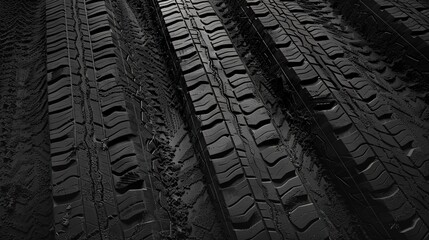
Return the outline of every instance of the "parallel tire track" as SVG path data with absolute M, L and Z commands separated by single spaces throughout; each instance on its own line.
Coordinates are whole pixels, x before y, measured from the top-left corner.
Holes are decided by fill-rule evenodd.
M 230 6 L 225 2 L 221 0 L 211 1 L 217 12 L 242 59 L 245 63 L 253 82 L 258 89 L 258 96 L 263 100 L 271 118 L 274 122 L 282 137 L 286 147 L 291 154 L 292 161 L 297 168 L 297 172 L 308 190 L 310 196 L 324 218 L 327 222 L 332 239 L 367 239 L 368 237 L 362 227 L 362 222 L 360 222 L 345 203 L 344 198 L 333 180 L 334 176 L 330 176 L 328 171 L 324 168 L 321 160 L 325 157 L 317 153 L 313 145 L 315 140 L 310 128 L 307 114 L 297 106 L 291 108 L 294 97 L 277 84 L 280 77 L 272 70 L 273 64 L 266 62 L 266 54 L 254 43 L 255 39 L 253 33 L 249 32 L 243 23 L 243 16 L 234 11 L 230 11 Z
M 306 189 L 296 172 L 289 155 L 283 147 L 279 135 L 262 103 L 254 92 L 253 85 L 224 28 L 209 2 L 205 1 L 160 1 L 159 5 L 167 30 L 166 36 L 172 43 L 171 49 L 178 59 L 176 67 L 184 74 L 181 84 L 186 91 L 188 120 L 193 128 L 192 132 L 196 136 L 195 143 L 199 151 L 198 155 L 206 166 L 212 188 L 211 193 L 219 203 L 226 226 L 230 234 L 229 238 L 246 239 L 256 238 L 267 239 L 273 238 L 300 239 L 324 239 L 329 237 L 329 232 L 324 221 L 319 216 L 318 211 L 307 194 Z M 298 216 L 308 216 L 303 219 Z
M 133 108 L 126 96 L 124 88 L 131 84 L 122 53 L 111 2 L 75 0 L 76 1 L 48 1 L 47 6 L 48 66 L 48 78 L 51 149 L 55 222 L 55 229 L 58 239 L 80 238 L 115 239 L 141 239 L 152 238 L 154 233 L 160 232 L 160 223 L 154 215 L 156 210 L 149 177 L 150 155 L 143 150 L 141 139 L 136 137 L 139 132 Z
M 169 78 L 159 43 L 154 35 L 156 31 L 147 14 L 135 14 L 126 1 L 117 0 L 105 1 L 84 1 L 78 0 L 71 3 L 54 1 L 48 4 L 48 72 L 53 181 L 56 219 L 56 234 L 59 239 L 79 238 L 114 239 L 133 239 L 186 238 L 190 235 L 191 221 L 187 221 L 189 205 L 180 200 L 184 191 L 177 191 L 177 168 L 173 162 L 174 157 L 185 153 L 173 150 L 170 141 L 179 132 L 183 135 L 183 125 L 177 112 L 173 84 Z M 223 236 L 219 223 L 213 223 L 205 234 Z M 199 210 L 203 207 L 210 207 L 210 201 L 200 205 L 191 205 L 191 209 Z M 207 199 L 207 193 L 203 192 L 195 197 L 198 202 L 204 195 Z M 143 25 L 137 17 L 144 17 Z
M 423 0 L 332 0 L 332 6 L 325 0 L 87 0 L 0 1 L 0 238 L 15 239 L 353 239 L 429 239 L 429 100 L 427 78 L 429 74 L 429 3 Z M 336 8 L 366 37 L 366 41 L 332 11 Z M 393 45 L 392 49 L 380 47 L 387 41 Z M 363 16 L 365 20 L 358 24 L 356 19 Z
M 169 67 L 171 59 L 167 56 L 164 50 L 166 46 L 161 37 L 161 30 L 155 14 L 152 2 L 137 1 L 129 0 L 127 5 L 124 1 L 118 5 L 123 6 L 123 16 L 127 16 L 124 22 L 129 22 L 129 26 L 135 35 L 133 39 L 141 39 L 138 44 L 130 39 L 125 39 L 125 45 L 129 46 L 128 53 L 130 53 L 129 58 L 134 65 L 134 74 L 141 87 L 137 97 L 140 101 L 142 108 L 142 121 L 145 126 L 153 126 L 156 135 L 153 141 L 159 143 L 158 157 L 153 159 L 154 176 L 159 179 L 165 190 L 161 192 L 159 200 L 161 206 L 166 211 L 171 222 L 170 229 L 162 232 L 161 236 L 170 239 L 225 239 L 222 224 L 217 216 L 216 210 L 208 193 L 208 187 L 199 162 L 195 155 L 188 129 L 182 119 L 184 106 L 177 88 L 177 79 Z
M 427 196 L 427 155 L 423 146 L 427 145 L 426 141 L 417 141 L 402 122 L 394 117 L 386 102 L 361 75 L 333 42 L 320 26 L 314 23 L 313 18 L 304 13 L 302 8 L 295 1 L 279 2 L 257 1 L 241 1 L 239 5 L 235 3 L 230 4 L 241 8 L 253 24 L 252 31 L 265 43 L 264 48 L 273 55 L 267 56 L 272 63 L 279 67 L 272 70 L 284 76 L 286 86 L 299 92 L 304 104 L 312 115 L 318 127 L 314 129 L 321 140 L 331 144 L 332 149 L 322 149 L 328 158 L 337 160 L 332 164 L 341 180 L 353 206 L 361 206 L 362 219 L 369 221 L 369 225 L 383 223 L 378 229 L 371 229 L 380 238 L 387 237 L 417 239 L 423 238 L 426 234 L 426 206 L 424 200 Z M 389 204 L 394 199 L 402 204 L 395 206 Z M 373 214 L 371 220 L 366 217 Z

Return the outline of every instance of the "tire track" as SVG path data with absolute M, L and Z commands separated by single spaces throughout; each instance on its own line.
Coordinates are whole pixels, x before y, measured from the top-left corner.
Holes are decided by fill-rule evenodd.
M 160 3 L 161 10 L 175 50 L 185 78 L 184 84 L 189 94 L 188 99 L 194 104 L 186 107 L 192 114 L 189 120 L 194 127 L 193 133 L 198 137 L 197 146 L 202 150 L 201 142 L 207 142 L 208 157 L 214 166 L 206 165 L 210 176 L 214 176 L 219 185 L 213 194 L 223 206 L 221 197 L 226 197 L 225 202 L 227 209 L 223 213 L 227 221 L 227 227 L 240 239 L 255 237 L 275 238 L 283 235 L 292 238 L 309 239 L 315 231 L 324 233 L 318 237 L 328 236 L 323 221 L 318 217 L 314 206 L 306 194 L 301 182 L 294 172 L 295 169 L 284 151 L 280 151 L 277 156 L 270 155 L 280 141 L 277 132 L 271 123 L 260 101 L 254 101 L 255 96 L 252 89 L 252 84 L 227 35 L 211 7 L 209 2 L 165 1 Z M 289 221 L 294 220 L 297 215 L 307 211 L 313 214 L 303 222 L 295 222 L 293 226 Z M 234 189 L 240 192 L 239 196 L 232 197 L 226 194 Z M 280 187 L 273 184 L 275 179 L 287 182 Z M 272 218 L 271 211 L 281 218 L 276 222 Z M 276 164 L 286 172 L 274 172 Z M 214 79 L 217 73 L 224 87 Z M 266 202 L 268 197 L 275 207 L 270 207 Z M 241 162 L 234 160 L 235 151 Z M 227 135 L 233 136 L 231 143 L 227 139 Z M 234 127 L 234 119 L 238 120 L 238 125 Z M 229 222 L 228 217 L 232 222 L 232 226 L 228 226 Z M 245 230 L 252 225 L 252 231 Z M 225 123 L 216 118 L 226 119 Z M 186 20 L 182 22 L 179 14 Z M 289 210 L 290 216 L 284 213 Z M 194 113 L 199 117 L 191 117 Z M 267 228 L 268 232 L 262 228 Z
M 290 106 L 299 104 L 293 98 L 289 92 L 282 91 L 282 86 L 276 86 L 279 76 L 272 72 L 272 64 L 265 62 L 266 57 L 254 41 L 255 39 L 243 20 L 243 16 L 234 11 L 230 11 L 227 3 L 223 1 L 212 1 L 212 4 L 216 10 L 218 15 L 222 20 L 235 47 L 243 60 L 260 96 L 268 110 L 270 117 L 277 124 L 275 124 L 282 137 L 286 147 L 291 154 L 293 163 L 297 167 L 297 171 L 300 177 L 303 181 L 315 204 L 317 204 L 321 214 L 328 223 L 331 234 L 331 238 L 338 239 L 368 239 L 357 218 L 348 207 L 345 203 L 340 191 L 336 187 L 320 160 L 324 157 L 316 153 L 313 144 L 313 135 L 310 130 L 308 120 L 305 113 L 294 111 Z
M 325 125 L 325 120 L 332 121 L 333 128 L 326 132 L 319 126 L 321 140 L 332 134 L 333 129 L 338 136 L 324 142 L 337 144 L 339 139 L 343 139 L 346 148 L 350 150 L 353 157 L 358 157 L 361 165 L 368 158 L 364 157 L 367 147 L 361 148 L 366 139 L 375 140 L 374 131 L 363 130 L 378 123 L 372 121 L 363 127 L 358 124 L 356 129 L 364 132 L 364 138 L 357 137 L 354 129 L 350 129 L 350 122 L 343 119 L 345 114 L 338 110 L 342 108 L 347 112 L 355 112 L 363 110 L 362 106 L 355 106 L 346 99 L 357 97 L 355 94 L 338 98 L 335 89 L 348 86 L 343 84 L 343 80 L 356 78 L 360 75 L 353 69 L 351 64 L 344 60 L 339 52 L 334 49 L 330 49 L 328 39 L 318 32 L 312 18 L 302 13 L 302 9 L 294 2 L 272 3 L 257 1 L 250 1 L 239 6 L 252 21 L 252 27 L 257 35 L 264 41 L 264 46 L 274 56 L 268 61 L 277 65 L 281 69 L 273 69 L 283 74 L 295 93 L 303 91 L 299 98 L 304 99 L 304 105 L 311 114 L 310 105 L 317 113 L 314 118 L 316 124 Z M 425 182 L 417 179 L 417 175 L 408 173 L 408 164 L 413 164 L 413 159 L 408 159 L 412 162 L 407 164 L 404 157 L 397 157 L 397 162 L 392 163 L 384 157 L 389 153 L 384 153 L 389 147 L 378 148 L 382 142 L 376 141 L 372 146 L 374 153 L 381 154 L 381 160 L 386 168 L 399 183 L 396 187 L 401 186 L 408 183 L 407 187 L 401 189 L 407 191 L 418 183 L 424 188 Z M 369 181 L 373 181 L 370 186 L 374 189 L 368 191 L 379 191 L 376 200 L 378 204 L 383 203 L 387 205 L 386 198 L 381 197 L 383 191 L 386 196 L 403 200 L 412 193 L 400 193 L 391 195 L 391 187 L 390 183 L 383 186 L 382 182 L 376 185 L 376 181 L 383 181 L 378 177 L 380 173 L 370 170 L 381 165 L 379 161 L 368 161 L 359 169 L 359 174 L 366 174 Z M 376 91 L 371 91 L 360 81 L 362 85 L 358 87 L 357 82 L 351 82 L 359 97 L 369 104 L 373 111 L 380 107 L 374 108 L 374 104 L 381 100 L 371 101 L 377 98 Z M 342 167 L 345 175 L 350 174 L 352 169 L 347 167 L 350 162 L 343 163 L 340 156 L 345 153 L 338 153 L 338 150 L 345 147 L 336 145 L 336 150 L 331 150 L 323 149 L 322 151 L 329 154 L 329 159 L 337 154 L 338 162 L 344 164 Z M 407 227 L 419 219 L 407 214 L 408 219 L 406 224 L 403 216 L 401 221 L 403 229 L 407 229 L 409 238 L 413 238 L 420 234 Z M 344 191 L 350 191 L 351 186 L 357 186 L 355 180 L 367 181 L 353 175 L 340 180 L 345 183 L 350 182 L 344 186 Z M 353 189 L 352 199 L 368 200 L 363 192 L 361 197 L 355 198 L 363 188 L 357 187 L 357 191 Z M 427 193 L 419 188 L 414 188 L 416 196 L 422 197 Z M 425 173 L 424 166 L 418 160 L 417 166 L 421 171 L 420 180 Z M 391 206 L 386 207 L 395 216 L 400 210 Z M 385 126 L 388 129 L 392 129 L 393 125 L 400 123 L 395 119 Z M 340 78 L 338 83 L 328 80 L 337 78 L 339 74 L 344 74 L 345 78 Z M 385 233 L 395 231 L 391 225 L 387 224 Z M 315 65 L 316 61 L 320 66 L 329 65 L 329 70 L 324 67 L 324 71 Z M 316 55 L 324 52 L 329 56 L 320 58 Z M 396 139 L 403 149 L 403 139 Z M 327 88 L 322 88 L 320 82 L 325 82 Z M 276 44 L 282 51 L 281 55 L 275 46 Z M 338 75 L 330 75 L 329 71 L 334 71 Z M 328 58 L 335 59 L 333 63 L 329 63 Z M 341 70 L 333 70 L 336 64 Z M 420 200 L 416 200 L 414 204 L 420 205 Z M 397 174 L 407 177 L 396 178 Z M 341 103 L 339 109 L 335 100 Z M 392 131 L 388 134 L 397 134 L 398 132 Z M 244 8 L 247 4 L 252 10 Z M 398 233 L 393 233 L 396 237 L 400 238 Z M 396 215 L 393 221 L 398 220 Z M 255 21 L 253 17 L 260 19 Z M 285 66 L 278 64 L 283 62 Z M 320 134 L 316 127 L 316 133 Z M 394 154 L 400 154 L 396 150 Z M 369 205 L 363 201 L 363 205 Z M 292 67 L 287 69 L 286 65 Z M 352 117 L 354 123 L 356 118 Z M 419 216 L 424 218 L 424 214 Z
M 2 109 L 0 116 L 0 236 L 9 239 L 53 239 L 52 224 L 52 201 L 50 188 L 49 143 L 47 109 L 45 42 L 45 4 L 42 0 L 31 3 L 23 1 L 0 1 L 0 42 L 0 105 Z
M 343 21 L 340 16 L 333 15 L 333 10 L 328 2 L 320 1 L 316 2 L 298 1 L 297 3 L 304 9 L 306 13 L 313 17 L 315 22 L 324 26 L 330 36 L 330 39 L 343 49 L 345 56 L 357 66 L 360 73 L 368 79 L 378 92 L 389 100 L 393 112 L 408 125 L 414 136 L 424 142 L 427 137 L 427 133 L 423 130 L 429 128 L 426 116 L 428 112 L 428 105 L 424 102 L 425 98 L 425 90 L 417 83 L 418 79 L 411 77 L 410 72 L 401 71 L 399 72 L 395 71 L 395 63 L 388 63 L 384 61 L 387 57 L 376 53 L 375 50 L 370 47 L 370 43 L 366 41 L 352 28 Z M 397 95 L 401 96 L 399 99 Z
M 226 239 L 222 225 L 217 216 L 216 210 L 208 193 L 209 189 L 205 180 L 205 176 L 198 160 L 195 155 L 191 141 L 191 137 L 188 132 L 183 129 L 181 129 L 170 142 L 170 146 L 175 150 L 175 155 L 173 162 L 179 165 L 180 169 L 178 172 L 178 185 L 179 191 L 183 191 L 181 198 L 185 206 L 189 208 L 187 217 L 192 229 L 187 239 L 203 239 L 207 238 L 218 239 Z
M 121 44 L 122 55 L 126 60 L 124 64 L 128 76 L 127 93 L 128 99 L 134 106 L 135 116 L 142 116 L 135 121 L 140 122 L 139 129 L 143 149 L 148 151 L 152 156 L 148 164 L 150 169 L 148 173 L 153 191 L 152 197 L 155 202 L 157 220 L 161 222 L 161 227 L 155 236 L 167 239 L 184 239 L 195 238 L 196 234 L 200 236 L 211 236 L 223 240 L 220 223 L 213 220 L 211 224 L 195 226 L 193 218 L 201 216 L 197 212 L 208 211 L 213 208 L 206 192 L 195 189 L 193 184 L 180 185 L 180 177 L 186 169 L 182 169 L 182 166 L 187 164 L 180 156 L 192 154 L 192 146 L 181 142 L 187 133 L 181 119 L 180 106 L 177 100 L 175 83 L 169 72 L 157 30 L 157 23 L 153 18 L 148 2 L 122 1 L 111 1 L 116 16 L 117 28 L 122 30 L 119 40 Z M 195 184 L 205 187 L 202 179 L 198 179 Z M 195 199 L 190 202 L 184 200 L 189 198 Z M 132 235 L 138 240 L 138 234 Z M 154 57 L 150 60 L 146 56 Z M 181 147 L 176 149 L 177 144 Z M 204 197 L 205 201 L 201 202 Z
M 118 39 L 121 46 L 121 56 L 124 60 L 123 63 L 125 75 L 124 76 L 127 80 L 127 103 L 134 106 L 130 107 L 135 118 L 134 120 L 140 134 L 140 144 L 145 157 L 145 180 L 147 188 L 151 191 L 150 195 L 146 193 L 147 200 L 151 202 L 152 220 L 159 222 L 159 227 L 152 229 L 152 236 L 148 236 L 142 235 L 149 230 L 148 226 L 141 225 L 139 231 L 132 234 L 132 239 L 150 238 L 163 239 L 171 238 L 171 235 L 177 235 L 177 228 L 182 227 L 179 222 L 179 227 L 176 226 L 177 222 L 171 215 L 169 209 L 166 205 L 170 193 L 167 184 L 171 184 L 174 180 L 167 181 L 164 176 L 171 176 L 172 172 L 167 172 L 169 169 L 168 163 L 171 161 L 170 150 L 166 147 L 165 138 L 167 134 L 164 122 L 165 122 L 165 115 L 164 108 L 169 108 L 169 102 L 162 101 L 162 92 L 165 92 L 164 82 L 167 81 L 161 60 L 153 34 L 150 29 L 141 28 L 135 14 L 128 5 L 127 1 L 110 1 L 117 17 L 115 21 L 116 28 L 122 30 L 122 33 Z M 145 56 L 154 56 L 154 61 L 148 61 Z M 180 210 L 176 215 L 181 215 Z
M 377 37 L 367 42 L 337 16 L 327 1 L 215 0 L 166 0 L 158 1 L 118 0 L 87 0 L 31 2 L 0 0 L 0 62 L 0 105 L 2 109 L 0 120 L 0 236 L 12 239 L 248 239 L 425 239 L 429 234 L 428 196 L 429 156 L 424 146 L 429 145 L 426 70 L 429 5 L 420 0 L 379 0 L 347 1 L 353 8 L 332 0 L 349 19 L 367 15 L 361 26 L 374 25 L 364 30 L 365 37 Z M 387 36 L 397 52 L 384 49 L 381 55 L 375 49 Z
M 259 188 L 262 192 L 264 198 L 268 200 L 266 202 L 270 208 L 268 210 L 274 222 L 276 232 L 277 231 L 281 233 L 282 239 L 286 237 L 282 231 L 280 231 L 281 225 L 279 218 L 279 214 L 276 210 L 276 207 L 269 197 L 269 194 L 267 189 L 259 179 L 262 179 L 262 175 L 261 171 L 258 167 L 255 158 L 252 156 L 256 153 L 251 149 L 257 149 L 257 145 L 251 145 L 248 139 L 250 134 L 244 132 L 239 122 L 238 116 L 232 113 L 232 123 L 237 130 L 237 134 L 242 140 L 246 145 L 250 145 L 245 151 L 253 155 L 247 155 L 248 160 L 250 160 L 249 163 L 252 169 L 256 174 L 258 180 L 256 182 Z M 222 71 L 222 69 L 218 69 L 215 65 L 210 57 L 209 51 L 213 49 L 206 48 L 205 53 L 206 59 L 209 59 L 209 66 L 210 70 L 209 72 L 214 74 L 214 78 L 217 84 L 221 90 L 220 93 L 221 97 L 226 100 L 227 110 L 230 112 L 234 112 L 233 103 L 229 100 L 228 93 L 228 85 L 224 84 L 222 78 L 219 76 L 218 71 Z M 198 36 L 201 38 L 203 36 Z M 222 117 L 225 118 L 225 116 Z M 237 148 L 237 146 L 234 147 Z
M 124 80 L 118 73 L 121 69 L 120 56 L 116 55 L 114 38 L 111 29 L 115 30 L 109 15 L 111 8 L 105 1 L 93 1 L 89 2 L 78 0 L 71 3 L 53 2 L 49 4 L 48 45 L 48 79 L 50 87 L 51 139 L 53 143 L 53 173 L 55 177 L 54 190 L 57 238 L 93 238 L 106 239 L 129 238 L 134 235 L 148 234 L 147 227 L 157 229 L 157 223 L 145 217 L 145 211 L 150 204 L 146 199 L 142 163 L 137 160 L 144 155 L 139 150 L 138 140 L 134 137 L 135 127 L 129 117 L 123 90 L 119 88 Z M 61 40 L 65 34 L 66 41 Z
M 413 84 L 414 89 L 425 95 L 425 102 L 428 103 L 428 97 L 426 93 L 428 89 L 425 79 L 428 77 L 429 51 L 428 6 L 424 1 L 405 0 L 395 1 L 380 1 L 366 0 L 364 1 L 331 1 L 334 5 L 353 26 L 360 31 L 365 38 L 375 46 L 377 50 L 381 50 L 394 64 L 395 68 L 407 72 L 407 76 Z M 357 20 L 364 19 L 364 21 Z
M 100 231 L 100 239 L 107 239 L 107 227 L 108 229 L 107 216 L 103 200 L 103 185 L 102 187 L 103 176 L 100 174 L 99 165 L 100 160 L 97 155 L 97 150 L 94 141 L 96 138 L 94 132 L 94 112 L 91 105 L 91 87 L 89 82 L 91 81 L 88 77 L 87 65 L 84 62 L 86 53 L 83 41 L 84 34 L 81 27 L 85 24 L 88 28 L 88 32 L 90 29 L 89 24 L 82 22 L 79 12 L 83 11 L 87 20 L 88 16 L 85 2 L 83 2 L 83 8 L 79 8 L 79 0 L 74 0 L 72 3 L 72 17 L 74 20 L 74 30 L 76 34 L 75 48 L 77 52 L 76 56 L 78 67 L 77 71 L 80 76 L 78 84 L 79 88 L 79 95 L 84 100 L 80 102 L 82 113 L 81 111 L 84 127 L 81 145 L 76 146 L 78 149 L 86 152 L 87 159 L 89 159 L 89 164 L 88 175 L 90 176 L 91 186 L 91 197 L 94 202 L 98 227 L 98 231 Z M 91 40 L 91 36 L 89 33 L 88 35 L 90 46 L 91 60 L 95 67 Z M 96 109 L 100 112 L 100 109 Z M 88 234 L 93 235 L 93 233 Z

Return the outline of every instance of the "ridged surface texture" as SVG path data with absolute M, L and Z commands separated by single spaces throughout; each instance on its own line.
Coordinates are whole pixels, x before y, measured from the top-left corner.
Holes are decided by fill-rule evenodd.
M 359 240 L 364 239 L 429 240 L 429 3 L 424 0 L 73 0 L 0 0 L 0 239 L 64 240 L 229 239 Z

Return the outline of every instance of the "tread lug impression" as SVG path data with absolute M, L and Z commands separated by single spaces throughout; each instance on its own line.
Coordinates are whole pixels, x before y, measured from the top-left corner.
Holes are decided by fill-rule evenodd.
M 59 0 L 0 0 L 0 239 L 46 240 L 111 239 L 120 240 L 193 239 L 270 240 L 352 240 L 356 239 L 429 240 L 429 32 L 429 3 L 424 0 Z

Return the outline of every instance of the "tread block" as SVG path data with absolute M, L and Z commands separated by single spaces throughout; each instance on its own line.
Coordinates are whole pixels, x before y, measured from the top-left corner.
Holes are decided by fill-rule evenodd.
M 271 121 L 270 117 L 268 116 L 266 108 L 259 108 L 249 115 L 245 115 L 245 117 L 247 124 L 251 127 L 259 128 L 260 127 L 264 124 L 270 123 Z
M 217 140 L 213 143 L 207 146 L 207 148 L 211 157 L 216 158 L 216 156 L 222 155 L 227 153 L 233 150 L 234 146 L 230 138 L 231 137 L 223 136 Z
M 254 135 L 256 140 L 256 144 L 259 146 L 263 144 L 264 143 L 268 143 L 273 140 L 279 140 L 279 137 L 277 132 L 272 124 L 267 124 L 263 126 L 256 130 L 253 130 Z
M 344 51 L 332 41 L 330 40 L 326 40 L 322 42 L 319 42 L 320 46 L 324 49 L 327 54 L 331 59 L 334 59 L 345 56 L 344 55 Z M 347 71 L 346 72 L 349 74 Z
M 298 176 L 294 176 L 296 177 L 291 178 L 284 183 L 284 184 L 279 187 L 276 188 L 276 189 L 278 193 L 281 197 L 282 203 L 285 205 L 292 203 L 294 198 L 307 195 L 303 185 L 301 181 Z
M 147 211 L 146 209 L 146 205 L 144 197 L 144 191 L 142 190 L 131 190 L 129 191 L 128 191 L 123 194 L 117 194 L 116 196 L 117 198 L 119 214 L 121 221 L 129 221 L 136 217 L 138 217 L 143 218 L 143 214 Z
M 136 156 L 134 155 L 123 155 L 124 157 L 119 160 L 115 161 L 115 162 L 112 166 L 112 172 L 116 175 L 124 175 L 124 173 L 132 169 L 138 168 L 138 161 Z
M 408 239 L 422 239 L 426 240 L 428 238 L 428 234 L 427 234 L 429 231 L 428 227 L 424 224 L 421 218 L 416 218 L 413 222 L 411 226 L 407 228 L 402 230 L 401 233 L 405 235 Z
M 252 226 L 248 229 L 242 229 L 244 230 L 238 229 L 234 229 L 238 239 L 269 239 L 269 236 L 267 231 L 264 231 L 265 228 L 262 221 L 258 221 L 257 223 Z
M 299 206 L 292 211 L 290 213 L 289 217 L 291 221 L 297 228 L 302 230 L 306 228 L 308 224 L 315 220 L 313 219 L 318 219 L 318 215 L 313 203 L 307 203 L 309 204 L 301 205 Z
M 345 113 L 341 107 L 337 105 L 333 109 L 328 111 L 324 111 L 324 113 L 333 129 L 336 134 L 339 135 L 348 130 L 352 127 L 353 124 L 349 116 Z
M 301 66 L 303 63 L 305 59 L 303 55 L 295 45 L 291 44 L 290 46 L 286 47 L 280 48 L 280 50 L 286 58 L 287 62 L 288 62 L 288 66 L 292 67 L 297 66 Z
M 240 107 L 241 110 L 246 114 L 251 114 L 256 111 L 256 110 L 264 107 L 261 102 L 260 102 L 254 98 L 250 99 L 246 99 L 242 101 L 239 103 Z
M 278 182 L 284 179 L 285 177 L 289 177 L 292 173 L 295 173 L 295 168 L 292 163 L 290 158 L 285 157 L 281 157 L 279 161 L 277 161 L 277 164 L 271 167 L 268 167 L 268 173 L 269 171 L 271 177 L 274 182 Z
M 227 207 L 231 206 L 238 202 L 242 197 L 247 196 L 251 196 L 252 194 L 246 179 L 242 179 L 242 180 L 234 184 L 234 185 L 223 188 L 222 187 L 222 191 L 225 201 Z
M 388 188 L 394 183 L 393 180 L 383 167 L 379 160 L 377 160 L 369 164 L 369 165 L 366 169 L 360 172 L 360 176 L 361 175 L 365 177 L 367 181 L 365 181 L 362 185 L 362 187 L 367 188 L 368 188 L 372 191 L 377 190 L 387 189 Z
M 249 196 L 245 196 L 232 206 L 227 208 L 231 217 L 231 222 L 236 223 L 248 222 L 253 215 L 256 214 L 257 208 L 256 210 L 255 202 L 253 198 Z
M 60 185 L 69 178 L 74 177 L 80 178 L 79 177 L 78 169 L 77 165 L 72 165 L 67 168 L 63 170 L 57 171 L 53 171 L 52 174 L 52 181 L 55 189 L 55 186 Z
M 359 73 L 353 65 L 353 63 L 349 60 L 345 58 L 336 58 L 338 59 L 333 60 L 340 70 L 344 75 L 344 76 L 348 78 L 359 77 L 360 75 Z
M 204 97 L 199 100 L 195 102 L 194 101 L 194 106 L 196 114 L 204 114 L 214 110 L 212 109 L 217 109 L 217 104 L 216 100 L 214 96 L 210 94 L 206 94 Z
M 132 131 L 131 126 L 129 121 L 125 121 L 127 122 L 122 122 L 116 125 L 112 128 L 110 129 L 106 129 L 106 137 L 108 138 L 109 142 L 113 142 L 114 140 L 128 136 L 133 136 L 136 134 Z
M 305 62 L 300 66 L 294 66 L 293 68 L 298 76 L 301 82 L 301 84 L 305 84 L 308 82 L 313 82 L 318 79 L 318 75 L 307 61 L 303 61 Z
M 225 172 L 232 167 L 236 165 L 240 165 L 240 161 L 238 157 L 235 153 L 233 153 L 223 157 L 219 158 L 215 158 L 211 160 L 214 167 L 216 173 L 221 173 Z
M 316 240 L 321 239 L 328 239 L 329 237 L 329 232 L 326 226 L 323 222 L 323 221 L 319 219 L 319 220 L 316 221 L 308 227 L 305 232 L 299 232 L 297 233 L 300 239 Z
M 79 178 L 73 176 L 68 178 L 54 187 L 53 190 L 53 196 L 54 200 L 60 200 L 60 201 L 65 198 L 71 198 L 68 196 L 80 194 L 79 193 L 80 191 Z
M 210 145 L 211 144 L 221 137 L 224 136 L 229 136 L 230 134 L 226 127 L 225 123 L 223 122 L 221 122 L 217 124 L 209 129 L 205 130 L 202 131 L 203 134 L 205 138 L 206 144 Z
M 198 87 L 188 92 L 190 96 L 192 101 L 195 102 L 199 100 L 206 95 L 209 94 L 213 95 L 213 92 L 211 87 L 209 84 L 205 84 L 203 83 L 199 85 L 198 86 Z
M 131 143 L 127 141 L 122 141 L 111 146 L 110 145 L 108 150 L 111 157 L 111 163 L 113 164 L 125 156 L 129 156 L 136 155 L 136 152 Z

